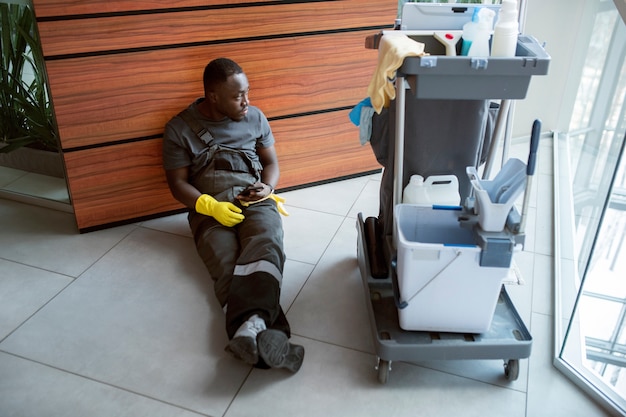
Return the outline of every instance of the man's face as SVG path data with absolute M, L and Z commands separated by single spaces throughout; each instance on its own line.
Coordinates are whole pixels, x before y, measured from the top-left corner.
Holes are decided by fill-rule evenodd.
M 239 121 L 243 119 L 247 113 L 249 104 L 248 99 L 249 85 L 247 77 L 243 73 L 231 75 L 225 83 L 219 85 L 212 94 L 216 110 L 224 116 L 231 118 L 232 120 Z

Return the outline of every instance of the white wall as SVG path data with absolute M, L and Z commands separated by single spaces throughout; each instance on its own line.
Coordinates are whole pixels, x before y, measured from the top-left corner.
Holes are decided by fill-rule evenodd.
M 568 128 L 580 78 L 580 74 L 587 50 L 587 41 L 580 41 L 589 39 L 595 16 L 593 11 L 599 0 L 525 0 L 526 12 L 523 33 L 534 36 L 541 43 L 546 42 L 545 49 L 551 56 L 549 72 L 547 76 L 533 76 L 526 99 L 516 101 L 512 134 L 512 138 L 529 135 L 533 121 L 537 118 L 542 119 L 542 131 L 556 130 L 566 132 Z

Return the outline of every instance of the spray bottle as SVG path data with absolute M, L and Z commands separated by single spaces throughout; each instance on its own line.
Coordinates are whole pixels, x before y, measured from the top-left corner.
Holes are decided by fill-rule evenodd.
M 467 56 L 476 32 L 478 28 L 478 13 L 479 9 L 477 6 L 474 10 L 471 21 L 464 24 L 463 28 L 462 37 L 462 42 L 461 55 Z
M 482 57 L 487 57 L 490 55 L 489 42 L 493 25 L 493 21 L 495 13 L 492 9 L 482 8 L 478 12 L 478 16 L 477 29 L 474 35 L 474 38 L 467 55 L 469 56 Z
M 495 26 L 492 44 L 491 56 L 498 57 L 511 57 L 515 56 L 517 46 L 518 32 L 519 28 L 518 19 L 518 15 L 517 0 L 502 0 L 499 16 Z

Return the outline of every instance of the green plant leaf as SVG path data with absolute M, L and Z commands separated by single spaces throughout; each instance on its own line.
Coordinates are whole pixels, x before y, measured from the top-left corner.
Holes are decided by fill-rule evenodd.
M 51 103 L 46 81 L 44 56 L 38 40 L 35 16 L 30 7 L 24 5 L 0 3 L 0 50 L 2 57 L 0 72 L 0 146 L 5 145 L 0 152 L 6 152 L 36 143 L 41 147 L 53 150 L 58 150 L 58 141 Z

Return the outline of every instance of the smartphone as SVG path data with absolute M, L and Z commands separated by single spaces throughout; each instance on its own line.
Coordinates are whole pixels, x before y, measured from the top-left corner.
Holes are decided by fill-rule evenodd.
M 251 185 L 249 186 L 241 192 L 241 195 L 244 196 L 249 196 L 252 191 L 261 191 L 263 188 L 263 186 L 257 186 Z

